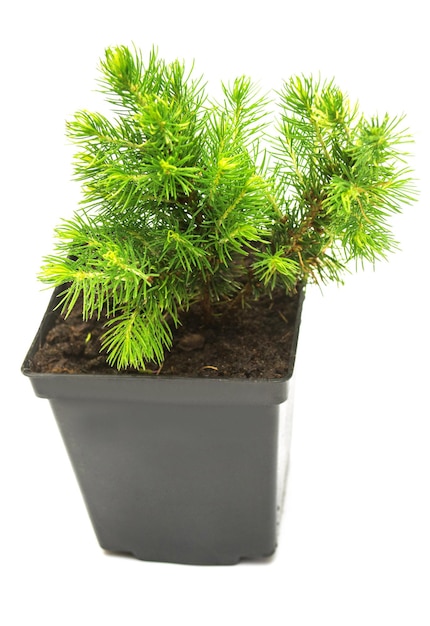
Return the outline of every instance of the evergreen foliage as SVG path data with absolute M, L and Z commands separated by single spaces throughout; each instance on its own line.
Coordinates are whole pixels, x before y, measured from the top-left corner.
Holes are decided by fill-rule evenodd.
M 365 117 L 333 83 L 300 76 L 286 80 L 277 96 L 277 113 L 274 125 L 268 111 L 271 104 L 245 76 L 223 87 L 223 101 L 210 102 L 202 79 L 194 77 L 179 60 L 168 64 L 153 50 L 146 65 L 139 50 L 118 47 L 108 49 L 101 63 L 101 89 L 115 110 L 112 118 L 82 110 L 67 124 L 67 135 L 78 148 L 75 160 L 76 178 L 82 183 L 83 203 L 72 219 L 64 222 L 56 229 L 57 248 L 55 254 L 44 259 L 40 279 L 51 285 L 65 285 L 60 304 L 67 315 L 82 295 L 84 319 L 106 313 L 108 318 L 103 346 L 112 366 L 144 368 L 149 361 L 162 362 L 165 350 L 171 346 L 172 325 L 180 323 L 180 313 L 197 301 L 209 317 L 214 307 L 246 302 L 279 288 L 293 294 L 299 282 L 341 281 L 350 260 L 375 262 L 397 247 L 387 220 L 415 198 L 403 145 L 411 141 L 399 117 Z

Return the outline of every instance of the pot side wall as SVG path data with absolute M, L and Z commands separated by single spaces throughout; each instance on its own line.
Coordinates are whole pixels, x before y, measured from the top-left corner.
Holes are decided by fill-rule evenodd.
M 279 507 L 278 427 L 279 421 L 279 407 L 236 407 L 178 406 L 174 408 L 134 403 L 125 410 L 120 404 L 105 407 L 86 401 L 74 402 L 54 400 L 51 404 L 78 480 L 100 545 L 106 550 L 132 553 L 139 559 L 194 564 L 234 564 L 242 558 L 258 558 L 272 554 L 276 548 Z

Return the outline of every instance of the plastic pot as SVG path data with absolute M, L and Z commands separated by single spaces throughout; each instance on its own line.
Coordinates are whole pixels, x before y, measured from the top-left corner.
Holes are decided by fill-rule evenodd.
M 152 377 L 135 375 L 87 375 L 35 373 L 31 369 L 32 356 L 52 326 L 57 289 L 53 296 L 39 330 L 23 364 L 22 372 L 30 378 L 36 395 L 49 400 L 77 478 L 98 540 L 102 548 L 109 551 L 130 553 L 142 560 L 195 564 L 233 564 L 242 559 L 254 559 L 271 555 L 275 551 L 289 454 L 292 405 L 292 378 L 303 297 L 299 301 L 295 326 L 295 338 L 288 375 L 285 379 L 259 380 Z

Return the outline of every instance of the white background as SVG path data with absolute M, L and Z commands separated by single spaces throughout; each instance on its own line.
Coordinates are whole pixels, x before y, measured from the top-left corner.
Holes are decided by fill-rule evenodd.
M 0 39 L 1 131 L 1 345 L 2 367 L 0 567 L 2 573 L 0 619 L 5 626 L 40 624 L 46 626 L 139 624 L 280 624 L 292 626 L 430 626 L 430 451 L 428 289 L 429 211 L 428 19 L 425 2 L 319 0 L 258 2 L 167 0 L 58 2 L 18 0 L 2 10 Z M 150 563 L 103 554 L 97 544 L 47 402 L 36 398 L 19 369 L 49 299 L 35 278 L 42 256 L 51 251 L 53 226 L 73 212 L 80 192 L 71 179 L 71 149 L 64 138 L 64 121 L 80 108 L 97 109 L 101 97 L 94 93 L 97 63 L 106 46 L 133 42 L 146 53 L 156 43 L 162 56 L 196 61 L 197 73 L 204 73 L 216 91 L 219 79 L 229 80 L 240 74 L 251 74 L 265 88 L 279 88 L 282 78 L 301 72 L 333 77 L 367 113 L 405 113 L 416 139 L 414 163 L 421 199 L 393 223 L 402 250 L 386 264 L 350 276 L 345 286 L 308 290 L 300 337 L 291 466 L 286 505 L 277 557 L 266 563 L 245 563 L 231 567 L 198 567 Z

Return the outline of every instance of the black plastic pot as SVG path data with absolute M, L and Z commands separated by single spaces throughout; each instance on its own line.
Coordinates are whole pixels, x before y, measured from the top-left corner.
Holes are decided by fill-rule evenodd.
M 291 384 L 303 297 L 300 298 L 295 326 L 295 338 L 288 376 L 284 379 L 268 380 L 241 380 L 153 377 L 133 375 L 86 375 L 34 373 L 31 369 L 32 356 L 50 329 L 54 316 L 55 292 L 40 328 L 21 369 L 30 379 L 37 396 L 49 399 L 75 472 L 100 545 L 108 551 L 131 553 L 142 560 L 197 564 L 233 564 L 244 558 L 250 559 L 268 556 L 275 552 L 288 459 L 292 403 Z

